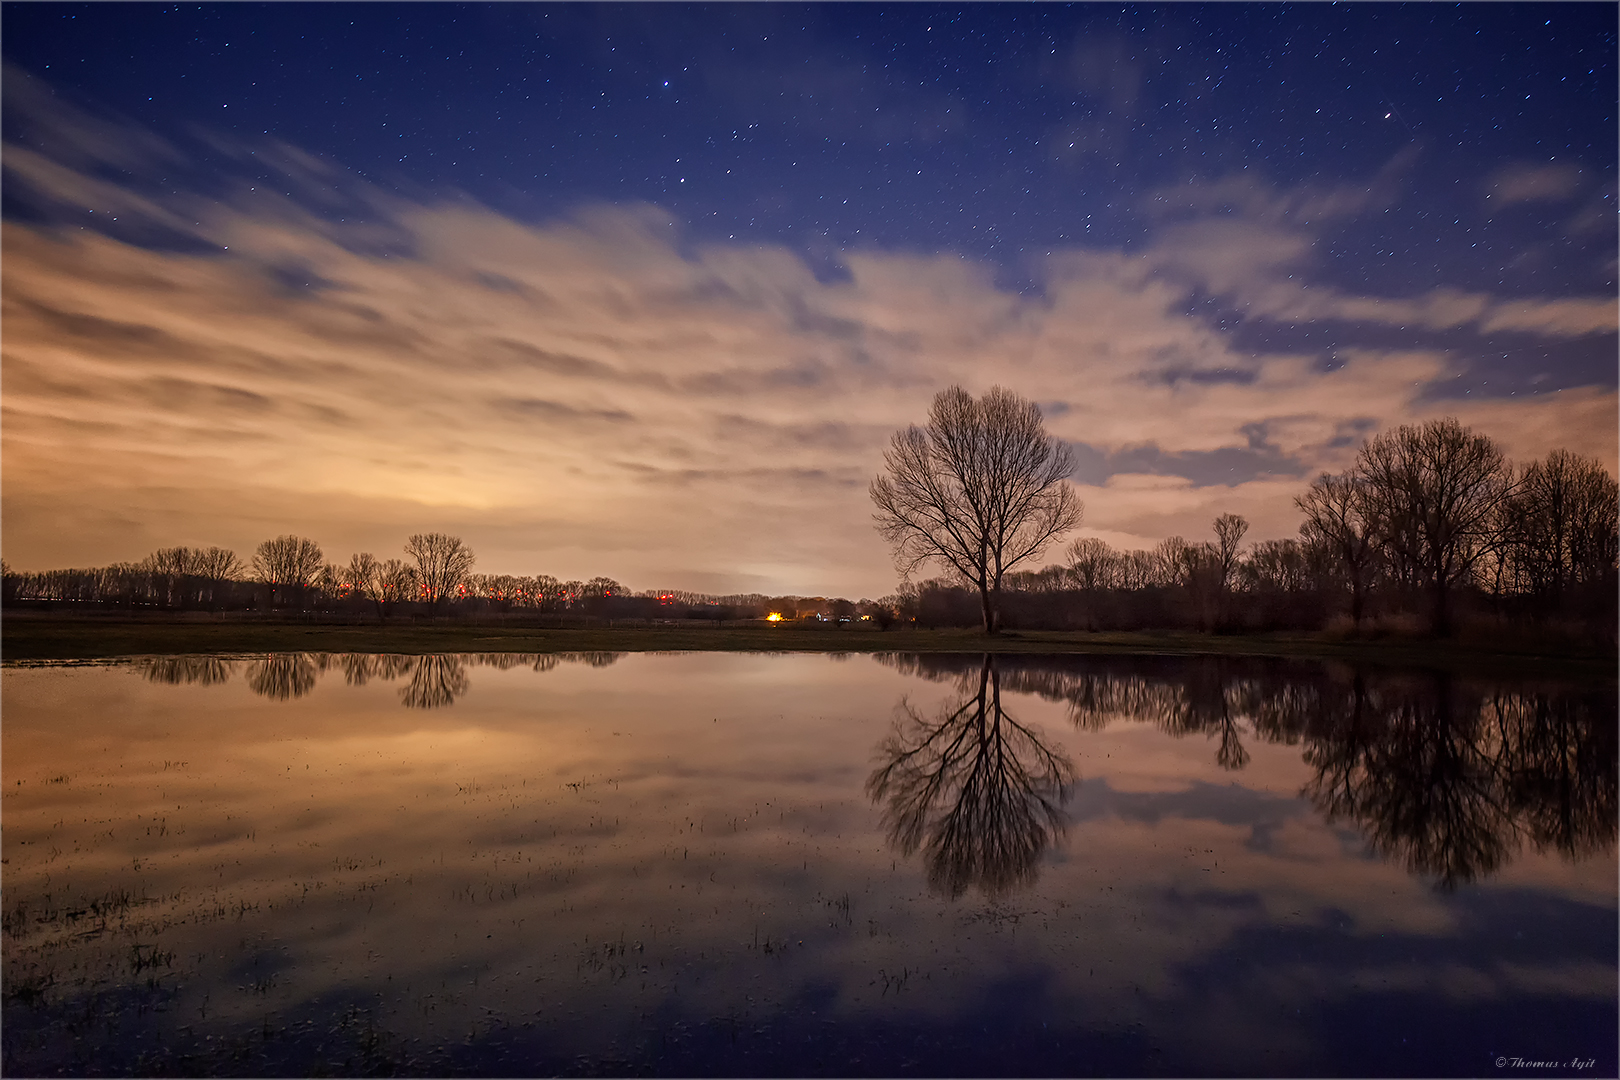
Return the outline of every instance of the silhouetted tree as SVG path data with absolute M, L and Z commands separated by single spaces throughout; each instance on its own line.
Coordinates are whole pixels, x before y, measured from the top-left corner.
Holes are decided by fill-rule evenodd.
M 371 553 L 361 552 L 352 556 L 345 573 L 347 580 L 358 593 L 371 600 L 377 611 L 380 621 L 384 620 L 384 615 L 380 575 L 380 563 Z
M 1119 573 L 1120 554 L 1104 541 L 1094 537 L 1085 537 L 1071 543 L 1066 550 L 1070 582 L 1077 588 L 1087 591 L 1119 587 Z
M 1366 592 L 1378 554 L 1377 541 L 1365 476 L 1352 472 L 1341 476 L 1324 473 L 1315 480 L 1305 494 L 1296 498 L 1295 504 L 1307 517 L 1299 532 L 1310 542 L 1316 542 L 1332 553 L 1350 589 L 1352 626 L 1359 629 L 1365 608 Z
M 1580 585 L 1607 585 L 1613 582 L 1620 537 L 1616 481 L 1594 460 L 1555 449 L 1544 461 L 1532 462 L 1523 470 L 1518 490 L 1506 501 L 1502 521 L 1508 539 L 1503 564 L 1517 579 L 1518 586 L 1538 599 L 1546 610 L 1559 610 L 1569 587 Z
M 292 535 L 284 535 L 261 543 L 254 554 L 252 566 L 256 577 L 271 586 L 271 603 L 273 607 L 287 588 L 302 590 L 312 585 L 322 566 L 322 551 L 314 541 Z
M 1249 523 L 1239 515 L 1227 513 L 1219 516 L 1214 523 L 1216 538 L 1213 550 L 1216 579 L 1216 602 L 1218 623 L 1224 625 L 1231 621 L 1230 594 L 1237 581 L 1241 550 L 1241 542 L 1249 527 Z
M 470 570 L 475 560 L 474 553 L 458 539 L 441 533 L 411 535 L 405 546 L 405 552 L 415 563 L 416 583 L 423 599 L 437 609 L 441 601 L 451 596 Z
M 1515 489 L 1514 479 L 1500 449 L 1486 436 L 1476 434 L 1449 417 L 1416 427 L 1406 426 L 1376 436 L 1362 446 L 1355 469 L 1365 483 L 1367 514 L 1383 547 L 1431 596 L 1432 625 L 1437 636 L 1450 633 L 1450 595 L 1457 586 L 1468 579 L 1476 563 L 1492 549 L 1499 508 Z
M 998 601 L 1004 575 L 1020 563 L 1038 556 L 1052 541 L 1079 525 L 1082 507 L 1066 479 L 1073 468 L 1069 450 L 1046 435 L 1038 407 L 1008 390 L 996 386 L 977 401 L 958 386 L 935 396 L 926 427 L 913 426 L 895 434 L 885 455 L 886 474 L 873 481 L 870 489 L 880 533 L 892 545 L 897 565 L 905 577 L 929 561 L 942 564 L 980 592 L 984 630 L 990 634 L 998 631 Z
M 220 585 L 238 576 L 244 569 L 235 553 L 218 547 L 205 548 L 173 547 L 156 550 L 138 565 L 139 572 L 151 575 L 150 587 L 153 600 L 164 606 L 190 607 L 201 604 L 212 604 Z

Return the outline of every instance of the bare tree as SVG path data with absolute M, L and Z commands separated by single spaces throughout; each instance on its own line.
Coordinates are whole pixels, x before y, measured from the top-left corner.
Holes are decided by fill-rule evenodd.
M 1364 612 L 1366 594 L 1373 567 L 1378 556 L 1377 539 L 1369 515 L 1365 479 L 1353 472 L 1340 476 L 1324 473 L 1317 478 L 1305 494 L 1296 498 L 1294 503 L 1307 516 L 1299 531 L 1308 543 L 1315 542 L 1332 552 L 1350 586 L 1352 624 L 1358 629 Z
M 383 597 L 380 576 L 381 565 L 372 554 L 363 552 L 353 555 L 344 574 L 352 589 L 370 599 L 376 607 L 380 622 L 384 619 Z
M 232 551 L 218 547 L 210 547 L 206 549 L 193 549 L 193 568 L 191 572 L 198 576 L 213 582 L 229 581 L 240 576 L 246 569 L 237 555 Z
M 624 595 L 625 589 L 614 579 L 598 576 L 585 583 L 581 591 L 582 598 L 590 599 L 602 599 Z
M 140 572 L 152 575 L 151 588 L 163 603 L 185 606 L 212 602 L 218 585 L 239 575 L 244 568 L 234 552 L 217 547 L 203 548 L 181 547 L 158 549 L 138 565 Z
M 1223 592 L 1231 587 L 1236 577 L 1242 538 L 1249 529 L 1249 523 L 1239 515 L 1228 513 L 1219 516 L 1213 524 L 1216 537 L 1215 552 L 1218 564 L 1220 588 Z
M 1221 552 L 1210 542 L 1190 543 L 1180 536 L 1172 536 L 1161 542 L 1153 552 L 1159 578 L 1163 584 L 1181 586 L 1202 629 L 1211 629 L 1218 618 L 1218 606 L 1221 590 Z
M 271 602 L 273 607 L 286 588 L 303 589 L 311 585 L 322 566 L 322 551 L 314 541 L 292 535 L 284 535 L 261 543 L 254 554 L 252 566 L 255 574 L 260 580 L 270 585 L 272 591 Z
M 1083 590 L 1111 589 L 1118 587 L 1121 557 L 1110 545 L 1097 537 L 1085 537 L 1072 542 L 1067 549 L 1069 579 L 1074 586 Z
M 372 601 L 382 622 L 394 604 L 413 595 L 415 571 L 396 557 L 381 562 L 369 553 L 359 553 L 352 557 L 344 573 L 350 584 Z
M 1366 484 L 1368 516 L 1383 546 L 1431 596 L 1433 632 L 1443 637 L 1450 632 L 1450 594 L 1456 586 L 1469 578 L 1476 564 L 1494 545 L 1499 506 L 1516 490 L 1512 473 L 1500 449 L 1486 436 L 1473 433 L 1451 417 L 1380 434 L 1362 445 L 1356 469 Z
M 1162 567 L 1156 552 L 1145 549 L 1134 549 L 1121 555 L 1119 587 L 1134 590 L 1145 589 L 1154 586 L 1165 584 Z
M 1038 407 L 1014 393 L 996 386 L 977 401 L 960 387 L 951 387 L 935 396 L 926 427 L 912 426 L 895 434 L 885 455 L 885 472 L 870 487 L 878 530 L 892 546 L 898 568 L 906 578 L 927 562 L 940 563 L 980 592 L 984 630 L 993 634 L 999 630 L 999 599 L 1004 575 L 1020 563 L 1038 556 L 1051 542 L 1078 526 L 1083 507 L 1066 480 L 1072 468 L 1070 451 L 1046 435 Z
M 1242 574 L 1251 589 L 1271 593 L 1295 593 L 1304 591 L 1309 585 L 1309 568 L 1307 554 L 1303 545 L 1297 539 L 1263 541 L 1257 544 L 1242 565 Z
M 1522 586 L 1543 599 L 1554 609 L 1560 606 L 1566 589 L 1575 584 L 1598 583 L 1613 575 L 1617 548 L 1616 483 L 1595 459 L 1584 458 L 1564 450 L 1554 450 L 1544 461 L 1532 462 L 1523 471 L 1519 490 L 1507 504 L 1503 522 L 1511 532 L 1513 543 L 1509 560 L 1524 579 Z
M 329 562 L 323 565 L 316 575 L 315 582 L 316 587 L 320 593 L 331 599 L 340 599 L 346 582 L 346 568 Z
M 444 599 L 451 595 L 470 570 L 474 562 L 475 554 L 458 539 L 444 534 L 430 533 L 410 536 L 405 546 L 405 553 L 415 562 L 416 580 L 424 599 L 436 607 Z
M 1215 588 L 1216 621 L 1223 626 L 1228 625 L 1232 618 L 1230 594 L 1237 583 L 1242 539 L 1249 528 L 1249 523 L 1240 515 L 1227 513 L 1219 516 L 1214 523 L 1216 541 L 1213 547 L 1213 570 L 1216 577 Z
M 155 574 L 179 576 L 193 573 L 194 559 L 192 549 L 185 547 L 162 548 L 152 553 L 140 564 L 143 569 Z

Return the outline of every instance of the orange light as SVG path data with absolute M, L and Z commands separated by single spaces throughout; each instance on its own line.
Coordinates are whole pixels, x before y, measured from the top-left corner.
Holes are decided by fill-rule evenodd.
M 767 617 L 767 621 L 772 622 L 778 622 L 782 621 L 782 615 L 777 612 L 770 612 Z

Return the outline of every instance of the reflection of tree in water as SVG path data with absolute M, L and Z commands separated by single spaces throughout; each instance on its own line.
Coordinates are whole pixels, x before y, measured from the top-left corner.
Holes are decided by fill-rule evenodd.
M 327 658 L 322 654 L 319 666 L 315 654 L 300 653 L 270 654 L 249 664 L 246 677 L 248 685 L 254 693 L 278 700 L 287 700 L 304 696 L 313 690 L 320 670 L 324 670 Z
M 346 684 L 353 686 L 365 686 L 374 678 L 389 681 L 404 675 L 414 667 L 415 657 L 397 654 L 345 654 L 341 659 Z
M 1250 757 L 1243 745 L 1241 719 L 1258 715 L 1257 700 L 1265 695 L 1253 673 L 1236 679 L 1220 658 L 1119 657 L 1006 655 L 996 658 L 1006 689 L 1068 703 L 1071 721 L 1084 730 L 1098 730 L 1123 717 L 1151 720 L 1173 737 L 1202 734 L 1219 740 L 1215 758 L 1225 768 L 1242 769 Z M 883 655 L 878 658 L 906 672 L 934 679 L 969 679 L 975 660 L 951 654 Z
M 400 692 L 401 701 L 408 707 L 428 709 L 452 705 L 456 698 L 466 693 L 470 686 L 462 657 L 448 654 L 434 654 L 417 657 L 410 673 L 410 682 Z
M 1444 889 L 1486 877 L 1507 863 L 1523 842 L 1576 860 L 1613 844 L 1616 836 L 1616 737 L 1614 701 L 1599 694 L 1496 691 L 1486 695 L 1439 675 L 1418 685 L 1394 683 L 1372 691 L 1357 677 L 1326 733 L 1312 741 L 1304 756 L 1317 772 L 1304 792 L 1330 820 L 1345 818 L 1356 821 L 1375 850 L 1417 872 L 1434 876 Z
M 1340 721 L 1326 737 L 1312 740 L 1303 757 L 1317 772 L 1303 791 L 1331 822 L 1344 817 L 1357 823 L 1373 849 L 1416 872 L 1433 875 L 1447 888 L 1494 873 L 1511 854 L 1514 836 L 1512 813 L 1501 787 L 1498 765 L 1503 749 L 1498 726 L 1487 723 L 1480 710 L 1457 701 L 1449 680 L 1443 679 L 1386 694 L 1368 694 L 1359 679 L 1350 708 L 1334 718 Z
M 554 669 L 563 663 L 582 663 L 593 668 L 602 668 L 612 665 L 626 654 L 618 652 L 595 651 L 591 652 L 575 652 L 532 654 L 484 654 L 478 657 L 478 662 L 505 671 L 519 666 L 529 666 L 536 672 L 546 672 Z
M 1489 706 L 1500 714 L 1511 735 L 1512 766 L 1505 779 L 1509 800 L 1522 816 L 1527 833 L 1538 848 L 1556 850 L 1572 859 L 1614 844 L 1618 820 L 1616 759 L 1620 754 L 1620 731 L 1615 722 L 1615 703 L 1598 695 L 1542 695 L 1493 698 Z
M 1614 689 L 1482 686 L 1444 676 L 1356 672 L 1341 667 L 1265 658 L 1172 657 L 1012 656 L 1000 658 L 1006 688 L 1066 702 L 1076 726 L 1097 731 L 1118 719 L 1147 720 L 1176 737 L 1202 733 L 1220 740 L 1215 759 L 1228 768 L 1241 768 L 1248 757 L 1238 738 L 1244 727 L 1264 742 L 1300 746 L 1315 774 L 1302 791 L 1328 820 L 1353 821 L 1375 851 L 1449 888 L 1488 876 L 1507 863 L 1524 843 L 1576 860 L 1614 845 L 1617 832 L 1617 710 Z M 934 679 L 970 679 L 972 661 L 960 656 L 884 657 L 897 667 Z
M 907 855 L 924 849 L 930 887 L 955 899 L 974 884 L 993 897 L 1035 880 L 1041 855 L 1065 826 L 1063 809 L 1074 774 L 1072 763 L 1046 747 L 1035 732 L 1014 720 L 1002 708 L 999 676 L 994 659 L 986 655 L 964 702 L 928 720 L 909 705 L 880 750 L 881 763 L 866 783 L 873 802 L 886 801 L 884 816 L 892 843 Z
M 228 681 L 234 672 L 237 663 L 223 658 L 206 656 L 172 656 L 145 659 L 136 662 L 135 667 L 151 682 L 175 685 L 180 684 L 216 685 Z
M 406 707 L 430 708 L 448 705 L 469 690 L 468 667 L 489 666 L 502 671 L 525 665 L 538 672 L 550 671 L 561 663 L 581 663 L 596 669 L 609 666 L 626 654 L 611 652 L 576 652 L 551 654 L 509 653 L 458 655 L 343 654 L 307 653 L 270 655 L 248 665 L 248 684 L 256 694 L 286 701 L 309 693 L 322 673 L 335 666 L 341 667 L 347 685 L 364 686 L 374 679 L 389 681 L 408 676 L 412 682 L 400 692 Z M 140 661 L 135 665 L 150 681 L 170 683 L 213 683 L 226 681 L 234 670 L 235 662 L 207 657 L 166 657 Z
M 561 661 L 569 663 L 581 663 L 593 668 L 605 668 L 615 663 L 625 654 L 616 652 L 602 651 L 588 651 L 584 652 L 572 652 L 559 654 Z

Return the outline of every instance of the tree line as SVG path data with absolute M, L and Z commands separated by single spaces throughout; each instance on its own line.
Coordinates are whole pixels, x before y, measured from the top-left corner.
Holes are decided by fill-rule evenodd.
M 1620 506 L 1615 479 L 1595 460 L 1556 449 L 1544 459 L 1516 466 L 1489 437 L 1448 418 L 1387 431 L 1364 441 L 1350 470 L 1318 476 L 1294 502 L 1305 518 L 1296 537 L 1243 546 L 1249 523 L 1237 514 L 1221 514 L 1212 524 L 1213 539 L 1193 542 L 1174 535 L 1150 550 L 1118 551 L 1094 536 L 1068 545 L 1065 562 L 1036 571 L 1017 567 L 1033 562 L 1080 521 L 1081 509 L 1066 480 L 1073 467 L 1068 449 L 1045 433 L 1035 405 L 998 387 L 977 401 L 956 386 L 936 396 L 927 423 L 895 434 L 881 475 L 870 487 L 878 530 L 892 545 L 897 567 L 906 577 L 927 564 L 945 569 L 945 575 L 901 590 L 901 614 L 931 626 L 979 622 L 989 634 L 1006 627 L 1088 629 L 1192 628 L 1207 631 L 1318 629 L 1340 620 L 1356 631 L 1369 619 L 1422 626 L 1440 637 L 1453 633 L 1460 602 L 1470 615 L 1517 621 L 1575 623 L 1614 639 L 1620 539 Z
M 346 563 L 329 562 L 316 540 L 288 534 L 263 541 L 246 562 L 227 548 L 166 547 L 139 561 L 101 567 L 30 572 L 2 568 L 4 602 L 180 611 L 321 613 L 378 618 L 545 614 L 633 620 L 695 619 L 716 622 L 765 618 L 774 613 L 786 621 L 855 622 L 865 617 L 887 627 L 893 620 L 893 605 L 837 598 L 740 594 L 718 595 L 671 589 L 634 592 L 608 576 L 566 581 L 546 574 L 526 576 L 473 573 L 476 554 L 458 537 L 429 532 L 408 537 L 400 557 L 379 558 L 370 552 L 357 553 Z

